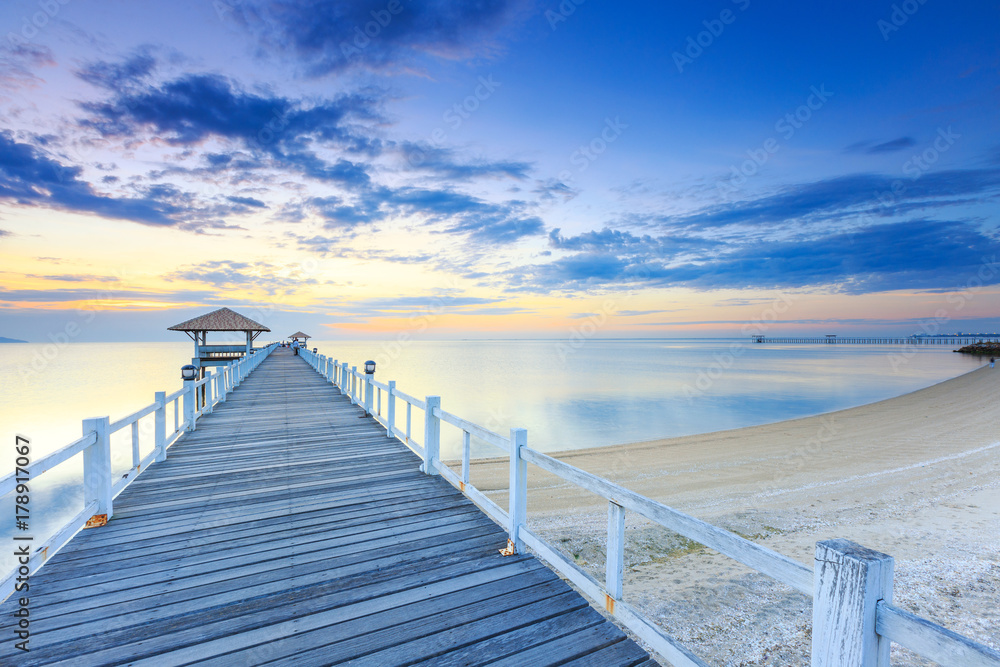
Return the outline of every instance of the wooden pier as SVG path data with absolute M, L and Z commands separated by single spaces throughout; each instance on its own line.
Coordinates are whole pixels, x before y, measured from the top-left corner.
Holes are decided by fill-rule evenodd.
M 994 334 L 985 334 L 972 336 L 929 336 L 885 337 L 873 336 L 851 337 L 828 336 L 822 337 L 773 337 L 761 335 L 753 335 L 752 339 L 754 343 L 783 344 L 839 344 L 872 345 L 921 346 L 934 345 L 967 345 L 979 342 L 1000 342 L 1000 335 Z
M 420 473 L 418 457 L 290 350 L 278 348 L 230 394 L 171 447 L 167 459 L 148 468 L 114 500 L 113 518 L 103 527 L 82 531 L 31 577 L 29 594 L 15 594 L 1 606 L 0 665 L 235 665 L 423 665 L 655 665 L 647 654 L 532 555 L 501 556 L 508 534 L 441 477 Z M 30 652 L 15 650 L 18 597 L 30 597 Z

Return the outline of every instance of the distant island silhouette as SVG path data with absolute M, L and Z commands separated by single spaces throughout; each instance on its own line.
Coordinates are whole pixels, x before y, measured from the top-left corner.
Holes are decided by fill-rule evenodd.
M 0 343 L 27 343 L 27 341 L 17 339 L 13 339 L 2 337 L 0 337 Z

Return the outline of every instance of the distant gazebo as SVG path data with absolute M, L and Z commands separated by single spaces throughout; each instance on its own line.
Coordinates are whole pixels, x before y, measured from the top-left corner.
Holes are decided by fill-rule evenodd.
M 287 337 L 294 343 L 300 343 L 304 346 L 306 345 L 306 341 L 312 337 L 300 331 Z
M 253 341 L 263 332 L 269 332 L 270 329 L 228 308 L 222 308 L 170 327 L 167 330 L 184 331 L 195 342 L 195 353 L 191 363 L 200 369 L 200 376 L 204 376 L 204 367 L 225 365 L 251 353 L 253 349 Z M 245 344 L 207 344 L 207 334 L 209 332 L 243 332 L 247 335 Z

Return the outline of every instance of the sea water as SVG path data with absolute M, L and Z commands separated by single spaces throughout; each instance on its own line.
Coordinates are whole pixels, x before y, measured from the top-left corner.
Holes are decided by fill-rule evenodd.
M 819 414 L 897 396 L 970 371 L 985 363 L 982 359 L 953 353 L 950 346 L 774 345 L 741 340 L 638 340 L 310 341 L 310 348 L 359 368 L 369 359 L 377 361 L 376 380 L 396 380 L 398 389 L 416 397 L 440 395 L 442 409 L 504 435 L 513 427 L 527 428 L 529 446 L 547 452 L 611 445 L 735 428 Z M 79 438 L 83 418 L 108 415 L 114 421 L 152 403 L 154 392 L 180 389 L 180 366 L 190 362 L 191 342 L 163 343 L 84 343 L 63 345 L 5 344 L 0 346 L 0 475 L 13 470 L 15 435 L 30 438 L 33 460 Z M 32 484 L 33 531 L 40 540 L 83 507 L 79 456 Z M 125 471 L 131 464 L 130 432 L 127 428 L 113 438 L 114 470 Z M 460 456 L 461 433 L 446 424 L 442 428 L 442 455 L 446 458 Z M 413 409 L 411 429 L 418 442 L 423 440 L 422 411 Z M 474 440 L 473 456 L 498 456 L 501 452 Z M 0 499 L 0 511 L 13 520 L 12 497 Z M 405 428 L 405 405 L 397 403 L 397 426 Z M 147 453 L 153 444 L 144 429 L 141 451 Z M 0 524 L 0 539 L 6 539 L 9 532 L 6 521 Z M 0 575 L 11 564 L 0 559 Z

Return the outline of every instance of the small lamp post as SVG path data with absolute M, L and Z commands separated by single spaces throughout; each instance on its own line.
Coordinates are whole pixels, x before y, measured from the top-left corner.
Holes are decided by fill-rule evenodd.
M 182 380 L 187 381 L 195 380 L 197 376 L 198 372 L 197 367 L 193 365 L 189 364 L 181 367 Z
M 366 374 L 371 375 L 375 374 L 376 363 L 372 360 L 367 360 L 364 365 L 364 370 Z
M 318 353 L 318 348 L 314 347 L 313 349 L 313 353 L 315 354 Z

